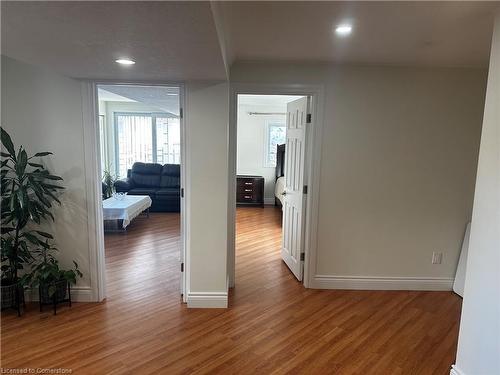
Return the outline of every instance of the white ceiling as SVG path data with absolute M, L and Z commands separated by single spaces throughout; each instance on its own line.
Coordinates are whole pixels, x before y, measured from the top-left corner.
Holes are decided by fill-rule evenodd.
M 278 95 L 264 95 L 242 94 L 238 94 L 238 105 L 257 107 L 271 107 L 282 112 L 286 112 L 286 107 L 287 103 L 300 98 L 302 96 Z
M 49 2 L 43 1 L 23 2 L 1 1 L 2 54 L 30 63 L 48 67 L 65 75 L 78 78 L 158 80 L 225 79 L 226 74 L 214 21 L 209 2 L 141 2 L 87 1 Z M 126 56 L 136 60 L 136 65 L 127 67 L 120 66 L 113 61 Z
M 102 84 L 98 86 L 98 92 L 99 100 L 108 101 L 124 101 L 141 103 L 153 107 L 158 108 L 159 111 L 165 111 L 177 116 L 180 114 L 180 100 L 179 95 L 180 91 L 179 87 L 169 86 L 153 86 L 131 85 L 108 85 Z M 125 100 L 118 100 L 122 98 Z
M 268 2 L 238 1 L 233 2 L 107 1 L 1 1 L 1 28 L 2 54 L 32 64 L 45 66 L 69 77 L 103 79 L 173 81 L 227 79 L 225 61 L 295 61 L 426 66 L 486 66 L 488 61 L 494 10 L 500 10 L 500 2 L 322 2 L 304 1 L 292 2 L 272 1 Z M 333 26 L 346 21 L 352 22 L 354 29 L 351 36 L 340 39 L 333 34 Z M 136 61 L 135 65 L 127 67 L 117 65 L 114 60 L 128 56 Z
M 258 62 L 262 60 L 332 62 L 337 63 L 442 66 L 488 66 L 494 11 L 500 9 L 500 2 L 353 2 L 302 2 L 221 2 L 217 7 L 226 37 L 226 47 L 231 61 L 249 60 Z M 334 26 L 346 22 L 353 23 L 353 32 L 349 37 L 339 38 L 333 32 Z
M 136 102 L 138 101 L 119 95 L 114 93 L 110 91 L 105 90 L 104 88 L 98 87 L 98 97 L 99 101 L 120 102 Z

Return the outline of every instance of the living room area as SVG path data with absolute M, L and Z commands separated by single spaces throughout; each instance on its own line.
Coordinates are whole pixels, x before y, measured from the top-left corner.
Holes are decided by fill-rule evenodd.
M 180 289 L 179 265 L 181 254 L 180 248 L 181 192 L 181 129 L 180 88 L 176 86 L 108 84 L 98 84 L 97 88 L 99 127 L 99 150 L 102 181 L 104 238 L 107 300 L 127 302 L 135 298 L 138 285 L 153 293 L 158 290 L 178 298 Z

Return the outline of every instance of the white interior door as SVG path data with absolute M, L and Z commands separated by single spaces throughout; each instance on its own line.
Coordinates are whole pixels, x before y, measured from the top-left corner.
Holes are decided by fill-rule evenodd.
M 283 260 L 300 282 L 303 276 L 303 263 L 300 256 L 303 252 L 303 242 L 304 201 L 304 177 L 306 134 L 307 118 L 309 99 L 308 97 L 304 97 L 287 104 L 285 163 L 285 186 L 283 204 L 283 225 L 282 248 L 281 255 Z

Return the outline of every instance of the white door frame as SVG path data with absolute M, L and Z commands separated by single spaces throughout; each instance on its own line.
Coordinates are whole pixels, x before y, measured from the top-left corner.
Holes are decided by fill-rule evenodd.
M 181 128 L 181 187 L 186 191 L 187 164 L 186 159 L 186 147 L 185 94 L 185 85 L 179 82 L 165 81 L 157 82 L 141 81 L 105 80 L 83 80 L 82 85 L 82 110 L 84 142 L 84 152 L 85 158 L 84 162 L 87 206 L 88 215 L 87 220 L 87 227 L 89 238 L 89 252 L 90 284 L 92 291 L 92 301 L 101 302 L 106 298 L 106 281 L 103 219 L 101 203 L 102 199 L 100 147 L 98 100 L 97 85 L 102 84 L 117 85 L 170 86 L 179 87 L 180 94 L 179 103 L 183 115 L 180 120 Z M 181 200 L 181 227 L 180 256 L 184 263 L 184 271 L 182 275 L 181 285 L 186 286 L 187 274 L 189 270 L 186 257 L 186 245 L 187 221 L 186 194 Z M 183 298 L 185 303 L 187 294 L 184 289 Z
M 316 272 L 317 234 L 319 206 L 319 194 L 320 168 L 324 105 L 324 85 L 292 84 L 264 84 L 242 83 L 231 83 L 230 92 L 229 157 L 229 162 L 228 233 L 228 271 L 230 288 L 235 286 L 235 239 L 236 231 L 235 227 L 236 213 L 236 187 L 237 129 L 237 95 L 241 94 L 274 95 L 288 95 L 311 96 L 312 100 L 312 106 L 311 110 L 312 120 L 307 137 L 307 144 L 305 165 L 306 175 L 304 182 L 308 187 L 308 192 L 306 200 L 304 252 L 305 256 L 303 282 L 306 289 L 312 285 L 312 280 Z

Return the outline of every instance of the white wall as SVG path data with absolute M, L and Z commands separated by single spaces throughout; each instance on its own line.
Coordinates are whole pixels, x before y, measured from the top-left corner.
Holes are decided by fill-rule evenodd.
M 480 150 L 470 238 L 463 305 L 458 346 L 458 351 L 454 373 L 458 375 L 492 375 L 500 373 L 500 108 L 500 14 L 496 20 L 492 47 Z
M 56 221 L 51 227 L 61 252 L 59 258 L 64 266 L 69 266 L 74 258 L 85 276 L 79 281 L 75 296 L 77 300 L 95 300 L 97 296 L 97 280 L 91 280 L 88 231 L 83 133 L 81 82 L 2 56 L 2 125 L 11 135 L 16 144 L 22 144 L 33 152 L 49 150 L 55 153 L 50 157 L 48 165 L 53 173 L 61 175 L 67 188 L 62 198 L 63 206 L 54 210 Z M 191 267 L 191 277 L 188 283 L 188 306 L 222 307 L 227 305 L 227 278 L 226 273 L 228 192 L 228 83 L 190 83 L 186 89 L 186 115 L 188 151 L 187 160 L 188 179 L 192 185 L 186 186 L 187 209 L 190 214 L 190 220 L 187 224 L 187 249 L 189 258 L 186 262 L 186 267 Z
M 50 151 L 55 154 L 45 159 L 51 172 L 64 178 L 63 184 L 66 188 L 61 198 L 62 206 L 55 205 L 54 211 L 55 223 L 47 224 L 50 232 L 54 234 L 56 244 L 60 251 L 58 255 L 63 267 L 72 267 L 72 260 L 76 260 L 84 275 L 83 279 L 79 279 L 75 291 L 75 298 L 82 300 L 91 300 L 91 286 L 89 263 L 89 248 L 87 226 L 87 213 L 83 137 L 81 82 L 2 56 L 2 65 L 1 100 L 2 108 L 1 119 L 2 125 L 10 134 L 16 146 L 24 145 L 30 154 L 41 151 Z
M 275 171 L 275 167 L 266 167 L 265 162 L 266 137 L 267 123 L 270 121 L 276 121 L 285 123 L 286 115 L 250 115 L 249 112 L 268 112 L 273 113 L 286 112 L 286 105 L 261 105 L 241 104 L 238 106 L 237 135 L 237 173 L 245 175 L 256 175 L 263 176 L 265 180 L 264 197 L 266 204 L 274 204 Z
M 326 93 L 322 147 L 317 261 L 312 273 L 318 276 L 313 282 L 314 287 L 433 289 L 451 289 L 465 226 L 471 215 L 475 176 L 484 98 L 486 71 L 476 69 L 428 69 L 385 67 L 343 67 L 320 64 L 294 64 L 238 63 L 231 69 L 231 82 L 261 83 L 316 84 L 324 85 Z M 432 251 L 443 251 L 443 264 L 431 265 Z
M 186 140 L 187 144 L 186 167 L 187 173 L 186 208 L 189 220 L 187 224 L 187 253 L 190 277 L 187 287 L 188 307 L 227 307 L 227 276 L 226 266 L 227 248 L 228 176 L 228 126 L 229 96 L 227 83 L 191 83 L 186 85 Z

